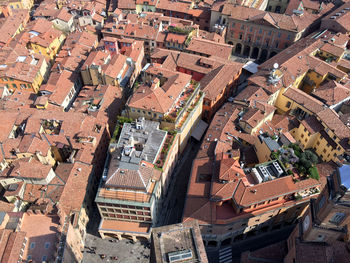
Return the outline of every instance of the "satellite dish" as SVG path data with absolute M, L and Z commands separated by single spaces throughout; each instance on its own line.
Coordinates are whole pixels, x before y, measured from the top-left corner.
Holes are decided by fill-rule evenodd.
M 273 66 L 274 69 L 278 69 L 279 66 L 278 63 L 274 63 Z

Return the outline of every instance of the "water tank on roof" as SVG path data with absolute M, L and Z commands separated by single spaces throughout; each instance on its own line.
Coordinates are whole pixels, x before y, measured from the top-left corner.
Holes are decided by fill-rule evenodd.
M 259 166 L 259 169 L 261 173 L 261 177 L 262 177 L 264 182 L 267 181 L 269 181 L 271 178 L 271 176 L 269 172 L 266 168 L 266 167 L 261 166 L 260 168 Z
M 283 171 L 278 162 L 274 161 L 276 162 L 273 162 L 273 165 L 277 172 L 278 176 L 276 177 L 278 177 L 283 174 Z
M 256 168 L 253 168 L 252 171 L 252 175 L 254 179 L 257 183 L 258 184 L 263 182 L 263 180 Z

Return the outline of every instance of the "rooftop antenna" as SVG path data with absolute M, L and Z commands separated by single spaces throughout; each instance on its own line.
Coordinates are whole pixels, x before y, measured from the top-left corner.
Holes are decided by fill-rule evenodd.
M 280 77 L 275 74 L 276 70 L 279 68 L 279 64 L 278 63 L 274 63 L 273 65 L 273 69 L 270 73 L 270 75 L 268 79 L 268 82 L 271 84 L 275 85 L 279 82 L 280 78 Z

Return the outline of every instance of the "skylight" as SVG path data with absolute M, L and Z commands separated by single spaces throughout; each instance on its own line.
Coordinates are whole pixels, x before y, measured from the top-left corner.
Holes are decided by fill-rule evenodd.
M 18 56 L 16 62 L 24 62 L 26 58 L 26 56 Z

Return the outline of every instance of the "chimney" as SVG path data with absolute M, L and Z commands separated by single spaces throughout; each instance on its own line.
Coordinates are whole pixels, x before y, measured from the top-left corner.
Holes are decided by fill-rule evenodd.
M 62 71 L 60 63 L 57 64 L 57 68 L 60 74 L 61 72 L 62 74 Z
M 68 56 L 71 56 L 71 52 L 72 51 L 68 50 Z
M 72 142 L 71 144 L 70 137 L 69 136 L 65 136 L 67 141 L 68 142 L 70 147 L 72 148 L 70 149 L 73 149 Z

